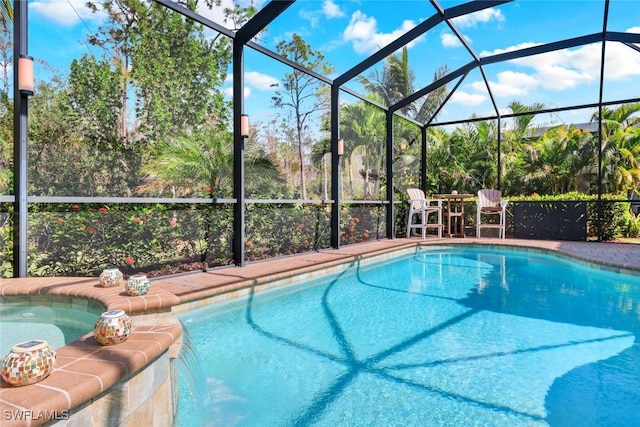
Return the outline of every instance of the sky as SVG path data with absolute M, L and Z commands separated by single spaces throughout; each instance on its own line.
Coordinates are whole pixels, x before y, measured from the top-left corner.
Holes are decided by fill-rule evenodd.
M 453 24 L 466 43 L 466 47 L 445 23 L 437 25 L 408 45 L 410 67 L 415 75 L 414 86 L 419 89 L 431 83 L 436 72 L 444 67 L 452 71 L 472 61 L 474 55 L 480 57 L 603 31 L 604 0 L 518 0 L 452 20 Z M 435 8 L 427 0 L 298 0 L 270 25 L 258 42 L 275 52 L 278 42 L 290 40 L 294 33 L 299 35 L 336 70 L 329 77 L 334 78 L 349 70 L 380 48 L 436 13 Z M 546 109 L 599 102 L 601 44 L 593 44 L 476 68 L 465 77 L 438 117 L 439 122 L 465 119 L 474 114 L 481 116 L 496 115 L 485 81 L 491 86 L 496 105 L 501 112 L 509 112 L 508 105 L 515 100 L 524 104 L 543 103 Z M 86 43 L 87 37 L 101 25 L 105 15 L 91 13 L 85 6 L 86 0 L 29 0 L 29 54 L 47 63 L 37 65 L 45 75 L 50 67 L 66 74 L 70 62 L 88 51 L 97 56 L 103 53 Z M 264 121 L 278 114 L 271 106 L 271 99 L 288 68 L 250 49 L 245 49 L 245 112 Z M 619 43 L 606 43 L 603 101 L 640 97 L 640 51 Z M 640 33 L 640 4 L 635 0 L 610 0 L 607 31 Z M 545 122 L 586 123 L 595 109 L 587 109 L 545 115 L 538 120 Z M 203 16 L 224 25 L 222 9 L 209 10 L 203 7 L 199 11 Z M 461 0 L 441 0 L 440 5 L 445 9 L 466 2 Z M 350 89 L 362 93 L 362 86 L 356 80 L 346 83 Z M 266 1 L 254 0 L 254 4 L 260 9 Z M 230 7 L 231 0 L 222 0 L 222 7 Z M 354 99 L 350 96 L 341 96 L 341 101 L 348 102 Z M 224 88 L 230 93 L 231 83 L 228 79 Z M 373 68 L 363 74 L 371 77 Z M 455 79 L 449 87 L 459 83 Z

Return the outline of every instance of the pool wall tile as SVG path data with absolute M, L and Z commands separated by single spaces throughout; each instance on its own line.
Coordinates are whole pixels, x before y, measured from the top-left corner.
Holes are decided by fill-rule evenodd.
M 90 425 L 94 426 L 115 427 L 123 423 L 130 412 L 127 399 L 128 391 L 122 384 L 118 385 L 110 389 L 109 393 L 102 396 L 96 399 L 91 406 L 89 412 L 91 414 L 92 422 Z
M 80 427 L 95 426 L 95 423 L 92 418 L 93 413 L 92 409 L 92 405 L 85 403 L 79 407 L 74 409 L 72 418 L 69 413 L 65 416 L 66 420 L 62 420 L 56 425 L 60 425 L 64 427 Z
M 89 300 L 84 298 L 72 298 L 71 301 L 71 307 L 74 309 L 89 311 Z
M 138 408 L 140 407 L 151 398 L 154 392 L 154 368 L 150 367 L 141 372 L 127 382 L 129 407 L 132 408 Z

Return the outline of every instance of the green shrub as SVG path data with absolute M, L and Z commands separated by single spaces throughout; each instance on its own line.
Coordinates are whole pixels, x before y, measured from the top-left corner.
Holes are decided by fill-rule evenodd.
M 630 208 L 623 213 L 621 224 L 622 232 L 622 237 L 633 238 L 640 237 L 640 216 L 633 213 Z

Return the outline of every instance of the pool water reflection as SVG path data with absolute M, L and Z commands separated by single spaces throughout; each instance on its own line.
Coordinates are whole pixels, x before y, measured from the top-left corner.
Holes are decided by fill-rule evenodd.
M 636 402 L 640 401 L 640 353 L 636 339 L 640 332 L 640 278 L 596 269 L 539 253 L 466 248 L 448 249 L 438 248 L 363 267 L 356 264 L 343 273 L 298 286 L 255 294 L 248 298 L 193 311 L 180 315 L 191 335 L 205 372 L 212 413 L 207 415 L 205 425 L 271 426 L 297 425 L 627 425 L 637 423 Z M 182 405 L 177 425 L 197 425 L 196 412 Z

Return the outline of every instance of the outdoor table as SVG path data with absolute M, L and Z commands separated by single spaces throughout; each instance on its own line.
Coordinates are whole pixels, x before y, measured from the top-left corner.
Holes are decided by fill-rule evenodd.
M 473 194 L 455 194 L 452 193 L 448 194 L 437 194 L 435 197 L 447 200 L 447 209 L 444 213 L 447 219 L 447 233 L 449 237 L 465 237 L 464 218 L 464 199 L 473 197 Z

